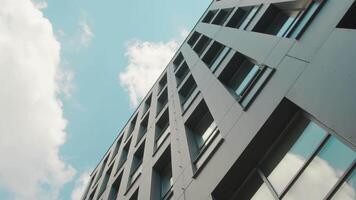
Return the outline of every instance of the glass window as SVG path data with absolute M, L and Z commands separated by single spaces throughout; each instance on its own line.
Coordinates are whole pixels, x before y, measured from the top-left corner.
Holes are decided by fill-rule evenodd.
M 241 25 L 240 28 L 245 30 L 256 14 L 260 7 L 261 6 L 254 6 L 249 12 L 245 19 Z
M 161 79 L 158 84 L 158 94 L 160 94 L 160 93 L 166 85 L 167 83 L 167 74 L 165 73 Z
M 258 23 L 254 28 L 254 31 L 268 34 L 275 35 L 279 37 L 285 37 L 298 38 L 313 17 L 316 12 L 321 5 L 320 1 L 305 0 L 305 4 L 308 7 L 297 5 L 299 4 L 293 4 L 289 2 L 273 4 L 270 6 Z
M 317 155 L 303 172 L 292 187 L 287 193 L 283 199 L 289 200 L 298 199 L 305 199 L 322 200 L 348 168 L 352 163 L 356 157 L 356 153 L 337 139 L 332 136 L 330 138 Z
M 205 113 L 205 115 L 201 118 L 199 122 L 196 126 L 195 128 L 195 132 L 196 142 L 199 149 L 200 147 L 200 149 L 205 145 L 212 134 L 216 127 L 216 125 L 210 113 Z
M 227 54 L 229 53 L 230 49 L 230 48 L 225 46 L 217 55 L 213 61 L 210 67 L 210 69 L 214 72 L 218 67 L 221 63 Z
M 252 200 L 275 200 L 273 196 L 267 186 L 266 183 L 263 183 L 251 199 Z
M 193 100 L 198 93 L 199 91 L 197 88 L 196 82 L 195 81 L 192 75 L 189 76 L 189 77 L 182 86 L 179 90 L 179 95 L 183 111 L 185 111 L 190 105 L 193 101 Z
M 167 87 L 161 94 L 158 98 L 157 101 L 157 107 L 156 116 L 158 116 L 160 112 L 161 112 L 168 102 L 168 92 Z
M 193 50 L 200 56 L 209 44 L 211 40 L 210 38 L 204 35 L 202 35 L 194 47 Z
M 189 72 L 189 68 L 186 62 L 185 61 L 177 71 L 176 74 L 177 87 L 181 84 L 184 79 Z
M 160 189 L 161 199 L 165 197 L 167 193 L 171 190 L 171 187 L 173 184 L 172 174 L 171 163 L 168 163 L 162 170 L 160 174 Z
M 260 6 L 255 6 L 253 7 L 242 7 L 238 8 L 227 24 L 226 26 L 234 28 L 240 28 L 245 29 L 246 27 L 255 15 L 256 14 L 259 7 Z
M 132 184 L 138 177 L 141 173 L 142 169 L 142 163 L 144 154 L 145 142 L 143 142 L 140 146 L 135 153 L 133 157 L 131 169 L 130 178 L 130 184 Z
M 184 58 L 182 54 L 183 53 L 179 53 L 173 62 L 174 67 L 174 71 L 175 70 L 179 67 L 182 62 L 183 62 Z
M 212 24 L 221 25 L 223 25 L 224 24 L 226 20 L 229 16 L 233 9 L 234 8 L 229 8 L 225 9 L 221 9 L 217 15 L 212 22 Z
M 291 38 L 299 38 L 302 32 L 308 24 L 309 22 L 312 18 L 319 7 L 320 6 L 320 2 L 314 1 L 312 1 L 306 10 L 301 16 L 301 18 L 297 20 L 297 24 L 293 31 L 292 32 Z
M 343 183 L 339 189 L 334 195 L 331 199 L 334 200 L 355 200 L 356 198 L 356 171 L 354 170 L 350 177 Z
M 155 133 L 156 148 L 158 148 L 162 143 L 165 138 L 165 136 L 169 130 L 168 131 L 169 123 L 169 112 L 168 107 L 163 114 L 162 114 L 160 118 L 157 122 L 155 128 L 156 128 Z
M 138 135 L 137 139 L 137 143 L 135 144 L 139 143 L 139 142 L 144 135 L 146 134 L 148 126 L 149 114 L 147 114 L 145 118 L 141 121 Z
M 249 85 L 251 84 L 254 79 L 261 70 L 260 66 L 257 65 L 247 60 L 240 65 L 229 82 L 229 84 L 231 88 L 240 99 L 244 94 Z
M 122 178 L 122 174 L 124 173 L 121 173 L 116 179 L 113 183 L 110 190 L 108 200 L 116 200 L 118 195 L 119 190 Z
M 205 23 L 210 23 L 212 19 L 213 19 L 215 15 L 218 11 L 219 10 L 212 10 L 208 11 L 206 15 L 203 19 L 202 22 Z
M 263 171 L 268 174 L 268 179 L 271 183 L 278 194 L 281 194 L 287 185 L 293 178 L 317 148 L 326 135 L 326 132 L 314 123 L 312 122 L 303 122 L 297 125 L 300 125 L 292 128 L 301 130 L 295 130 L 293 134 L 299 135 L 301 131 L 302 132 L 298 139 L 296 140 L 294 135 L 289 134 L 288 137 L 283 140 L 279 146 L 274 152 L 274 156 L 268 158 Z M 279 158 L 284 154 L 283 158 Z M 267 172 L 272 171 L 269 173 Z
M 196 42 L 199 38 L 201 35 L 201 34 L 195 31 L 187 42 L 192 48 L 194 46 Z

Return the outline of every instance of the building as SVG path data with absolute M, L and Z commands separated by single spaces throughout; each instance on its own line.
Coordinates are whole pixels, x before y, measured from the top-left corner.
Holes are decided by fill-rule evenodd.
M 262 200 L 290 199 L 317 200 L 321 199 L 356 200 L 356 180 L 355 174 L 356 142 L 356 4 L 354 0 L 221 0 L 212 2 L 174 57 L 127 123 L 93 172 L 82 199 L 89 200 L 95 199 L 160 200 L 174 199 L 181 200 L 243 200 L 247 199 Z

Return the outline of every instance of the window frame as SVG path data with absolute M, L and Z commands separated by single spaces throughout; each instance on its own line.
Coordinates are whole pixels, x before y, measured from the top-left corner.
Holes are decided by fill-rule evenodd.
M 282 200 L 290 189 L 294 186 L 295 183 L 307 168 L 310 164 L 318 155 L 321 151 L 327 142 L 333 137 L 354 151 L 354 148 L 345 142 L 331 130 L 318 121 L 313 117 L 307 113 L 300 110 L 295 115 L 292 119 L 272 144 L 260 161 L 247 177 L 242 185 L 238 189 L 233 198 L 238 198 L 242 191 L 239 191 L 244 187 L 247 182 L 254 181 L 251 177 L 255 174 L 263 181 L 261 185 L 264 183 L 267 187 L 269 192 L 274 198 L 276 200 Z M 275 190 L 273 184 L 269 180 L 263 171 L 263 163 L 267 162 L 272 153 L 272 157 L 275 149 L 276 150 L 281 141 L 283 141 L 291 131 L 296 131 L 292 129 L 296 124 L 301 123 L 302 120 L 306 120 L 310 123 L 314 123 L 326 132 L 321 140 L 311 154 L 305 161 L 302 166 L 292 178 L 284 188 L 280 194 Z M 331 199 L 341 186 L 352 174 L 355 169 L 356 171 L 356 158 L 355 158 L 333 186 L 323 198 L 325 200 Z M 298 138 L 304 133 L 302 132 L 298 133 Z M 254 193 L 254 194 L 258 191 L 258 187 Z M 295 143 L 290 146 L 292 147 Z

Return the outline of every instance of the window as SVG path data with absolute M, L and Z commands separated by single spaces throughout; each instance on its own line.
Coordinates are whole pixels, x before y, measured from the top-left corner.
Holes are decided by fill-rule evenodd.
M 96 175 L 96 173 L 94 173 L 91 177 L 88 185 L 86 189 L 85 190 L 84 195 L 83 196 L 85 200 L 88 193 L 93 182 Z
M 187 43 L 192 47 L 194 46 L 194 45 L 201 35 L 201 34 L 195 31 L 194 32 L 190 38 Z
M 312 120 L 304 116 L 300 116 L 293 120 L 291 124 L 276 142 L 271 150 L 265 157 L 247 182 L 248 186 L 242 186 L 245 188 L 249 187 L 254 189 L 246 193 L 241 188 L 237 199 L 267 199 L 274 196 L 284 200 L 295 199 L 329 199 L 325 197 L 332 191 L 336 189 L 335 184 L 350 184 L 346 181 L 341 181 L 341 178 L 354 172 L 356 154 L 353 150 L 344 144 L 334 136 L 329 133 Z M 349 180 L 353 177 L 349 175 Z M 254 187 L 249 186 L 254 185 Z
M 128 131 L 127 135 L 126 140 L 130 137 L 135 128 L 136 124 L 137 117 L 137 113 L 132 120 L 131 120 Z
M 160 147 L 169 134 L 169 112 L 168 107 L 163 114 L 161 116 L 157 122 L 155 128 L 155 144 L 156 150 Z
M 144 107 L 142 117 L 146 115 L 145 114 L 149 109 L 151 105 L 152 94 L 150 95 L 149 96 L 146 100 L 144 104 Z
M 173 193 L 172 187 L 173 185 L 172 171 L 171 160 L 171 151 L 169 146 L 168 148 L 166 148 L 164 152 L 157 162 L 155 164 L 153 167 L 152 173 L 152 186 L 151 191 L 152 189 L 153 200 L 167 200 L 172 197 Z
M 97 186 L 96 186 L 91 193 L 88 199 L 89 200 L 93 200 L 95 194 L 97 189 Z
M 120 159 L 117 166 L 116 172 L 115 175 L 120 170 L 126 161 L 127 159 L 128 152 L 130 147 L 131 142 L 131 138 L 125 145 L 122 150 L 121 157 L 120 155 Z
M 208 12 L 205 16 L 202 21 L 204 23 L 210 23 L 212 19 L 213 19 L 216 14 L 218 10 L 212 10 L 208 11 Z
M 255 6 L 251 7 L 251 6 L 249 7 L 242 7 L 238 8 L 234 14 L 226 25 L 226 26 L 234 28 L 240 28 L 245 29 L 250 22 L 256 14 L 259 8 L 259 6 Z
M 137 189 L 136 190 L 132 196 L 131 196 L 129 200 L 138 200 L 138 198 L 139 188 Z
M 191 104 L 197 95 L 198 95 L 199 91 L 197 88 L 197 85 L 192 75 L 190 75 L 182 86 L 179 90 L 179 95 L 182 108 L 183 111 L 185 111 Z
M 111 174 L 112 168 L 113 167 L 110 167 L 105 174 L 104 178 L 100 187 L 97 199 L 99 199 L 106 189 L 107 185 L 108 182 Z
M 135 180 L 141 175 L 142 169 L 142 163 L 144 154 L 145 142 L 143 142 L 134 154 L 133 157 L 130 174 L 130 185 L 132 185 Z
M 138 144 L 144 135 L 146 134 L 148 126 L 149 115 L 148 113 L 142 121 L 141 120 L 138 136 L 136 145 L 137 144 Z
M 210 48 L 209 49 L 205 54 L 202 59 L 205 64 L 214 72 L 218 67 L 229 52 L 230 50 L 230 48 L 225 46 L 218 42 L 214 41 Z
M 220 137 L 219 131 L 215 122 L 204 100 L 202 100 L 185 123 L 186 130 L 188 138 L 190 152 L 193 159 L 193 162 L 197 171 L 204 163 L 208 161 L 211 156 L 210 154 L 214 153 L 214 149 L 218 147 L 220 140 L 216 137 Z
M 212 24 L 218 25 L 222 25 L 224 24 L 226 20 L 229 16 L 233 9 L 234 8 L 229 8 L 225 9 L 221 9 L 214 19 L 213 18 Z
M 121 173 L 120 174 L 113 183 L 110 190 L 109 195 L 109 196 L 108 200 L 116 200 L 118 195 L 119 190 L 122 178 L 123 172 Z
M 200 56 L 206 48 L 210 42 L 211 40 L 210 38 L 204 35 L 202 35 L 195 46 L 194 46 L 193 50 Z
M 166 88 L 161 94 L 158 99 L 157 102 L 157 107 L 156 116 L 158 116 L 167 103 L 168 101 L 168 92 Z
M 183 53 L 179 53 L 174 61 L 173 60 L 174 70 L 175 70 L 179 67 L 182 62 L 183 62 L 184 58 L 182 54 Z
M 115 144 L 115 146 L 112 154 L 111 161 L 115 158 L 117 154 L 122 141 L 122 134 Z
M 337 28 L 356 29 L 356 2 L 354 2 L 348 10 L 344 16 L 339 23 L 338 22 Z
M 96 180 L 94 184 L 94 185 L 98 182 L 102 175 L 104 169 L 106 165 L 110 154 L 109 155 L 108 154 L 101 165 L 100 169 L 98 173 L 98 177 L 97 175 Z
M 298 39 L 306 27 L 310 22 L 314 16 L 321 5 L 322 1 L 313 0 L 305 1 L 301 1 L 302 5 L 298 4 L 294 5 L 289 2 L 276 4 L 271 4 L 256 26 L 255 25 L 254 31 L 268 34 L 275 35 L 279 37 L 289 37 Z
M 181 84 L 184 79 L 189 72 L 189 68 L 186 62 L 185 61 L 177 71 L 175 75 L 176 77 L 177 87 Z
M 161 79 L 158 84 L 158 94 L 160 94 L 160 93 L 165 86 L 166 86 L 167 82 L 167 74 L 165 73 L 163 77 Z
M 343 185 L 340 185 L 339 189 L 337 190 L 335 194 L 331 194 L 333 195 L 331 199 L 333 200 L 337 200 L 348 199 L 346 198 L 350 196 L 350 191 L 354 191 L 353 192 L 354 195 L 356 192 L 356 171 L 354 170 L 349 172 L 353 174 L 350 174 L 348 177 L 343 183 L 341 182 L 339 182 Z
M 255 97 L 260 89 L 271 74 L 273 70 L 263 65 L 257 65 L 251 60 L 245 56 L 236 52 L 225 68 L 219 76 L 219 79 L 228 89 L 236 98 L 239 103 L 245 108 L 249 105 L 250 101 Z M 246 97 L 246 101 L 244 100 Z

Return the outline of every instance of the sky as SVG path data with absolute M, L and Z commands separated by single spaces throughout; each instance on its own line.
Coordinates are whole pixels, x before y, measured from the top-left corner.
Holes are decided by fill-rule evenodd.
M 128 119 L 180 45 L 210 3 L 210 0 L 187 0 L 173 1 L 161 0 L 99 1 L 75 0 L 0 0 L 0 84 L 0 119 L 0 133 L 0 199 L 40 199 L 49 199 L 76 200 L 80 197 L 90 174 L 118 134 Z

